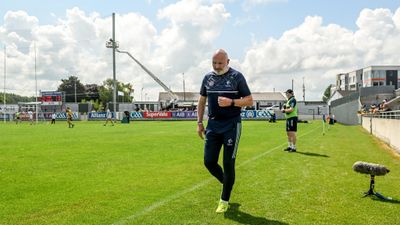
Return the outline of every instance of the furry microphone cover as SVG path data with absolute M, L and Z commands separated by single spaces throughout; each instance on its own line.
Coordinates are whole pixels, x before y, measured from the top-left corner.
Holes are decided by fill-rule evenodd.
M 359 161 L 358 161 L 353 164 L 353 170 L 359 173 L 374 175 L 378 176 L 382 176 L 391 171 L 384 166 L 379 164 L 370 163 Z

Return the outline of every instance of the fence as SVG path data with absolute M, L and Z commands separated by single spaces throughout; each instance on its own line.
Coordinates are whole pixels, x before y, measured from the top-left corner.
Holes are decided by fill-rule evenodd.
M 382 112 L 372 113 L 364 114 L 363 117 L 381 118 L 386 119 L 395 119 L 399 120 L 400 118 L 400 110 L 395 110 L 397 111 L 390 111 Z

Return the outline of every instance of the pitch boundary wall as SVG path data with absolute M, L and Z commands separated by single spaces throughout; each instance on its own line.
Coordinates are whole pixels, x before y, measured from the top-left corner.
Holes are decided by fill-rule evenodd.
M 400 141 L 399 134 L 400 120 L 396 119 L 376 118 L 363 116 L 362 119 L 362 127 L 370 133 L 386 143 L 393 148 L 396 152 L 400 154 Z

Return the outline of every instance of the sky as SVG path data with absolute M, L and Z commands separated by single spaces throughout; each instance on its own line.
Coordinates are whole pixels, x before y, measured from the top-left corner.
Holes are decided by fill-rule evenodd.
M 292 87 L 298 100 L 303 100 L 303 83 L 305 88 L 304 98 L 308 101 L 320 101 L 327 86 L 335 83 L 336 74 L 349 72 L 373 65 L 400 65 L 400 2 L 396 0 L 350 0 L 322 1 L 300 0 L 189 0 L 174 1 L 162 0 L 127 1 L 61 0 L 56 2 L 48 0 L 0 0 L 0 44 L 2 48 L 0 54 L 1 91 L 34 97 L 37 90 L 49 91 L 57 89 L 62 80 L 74 74 L 84 84 L 100 84 L 107 79 L 113 77 L 112 51 L 104 45 L 112 36 L 112 12 L 116 15 L 116 37 L 121 51 L 128 51 L 171 89 L 181 93 L 185 82 L 185 91 L 198 92 L 204 75 L 212 69 L 211 63 L 212 53 L 221 48 L 229 52 L 230 66 L 243 73 L 252 92 L 282 92 Z M 158 100 L 158 92 L 165 90 L 125 54 L 116 53 L 116 77 L 119 81 L 133 84 L 135 100 Z

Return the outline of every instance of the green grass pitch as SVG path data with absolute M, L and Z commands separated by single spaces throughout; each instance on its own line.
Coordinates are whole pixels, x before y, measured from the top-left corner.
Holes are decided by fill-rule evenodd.
M 298 128 L 298 153 L 288 153 L 281 150 L 287 146 L 283 120 L 274 124 L 263 121 L 244 121 L 236 164 L 236 180 L 232 194 L 230 210 L 225 214 L 216 214 L 215 211 L 222 187 L 208 172 L 203 164 L 203 142 L 197 135 L 195 121 L 159 122 L 137 122 L 104 127 L 102 122 L 76 122 L 75 128 L 69 129 L 66 122 L 57 121 L 56 126 L 41 122 L 37 125 L 6 123 L 0 125 L 0 224 L 195 224 L 398 224 L 400 220 L 400 159 L 359 126 L 334 125 L 323 136 L 321 122 L 301 123 Z M 385 176 L 376 178 L 376 191 L 395 199 L 389 203 L 362 196 L 369 187 L 369 176 L 351 171 L 354 161 L 363 161 L 384 164 L 392 171 Z

